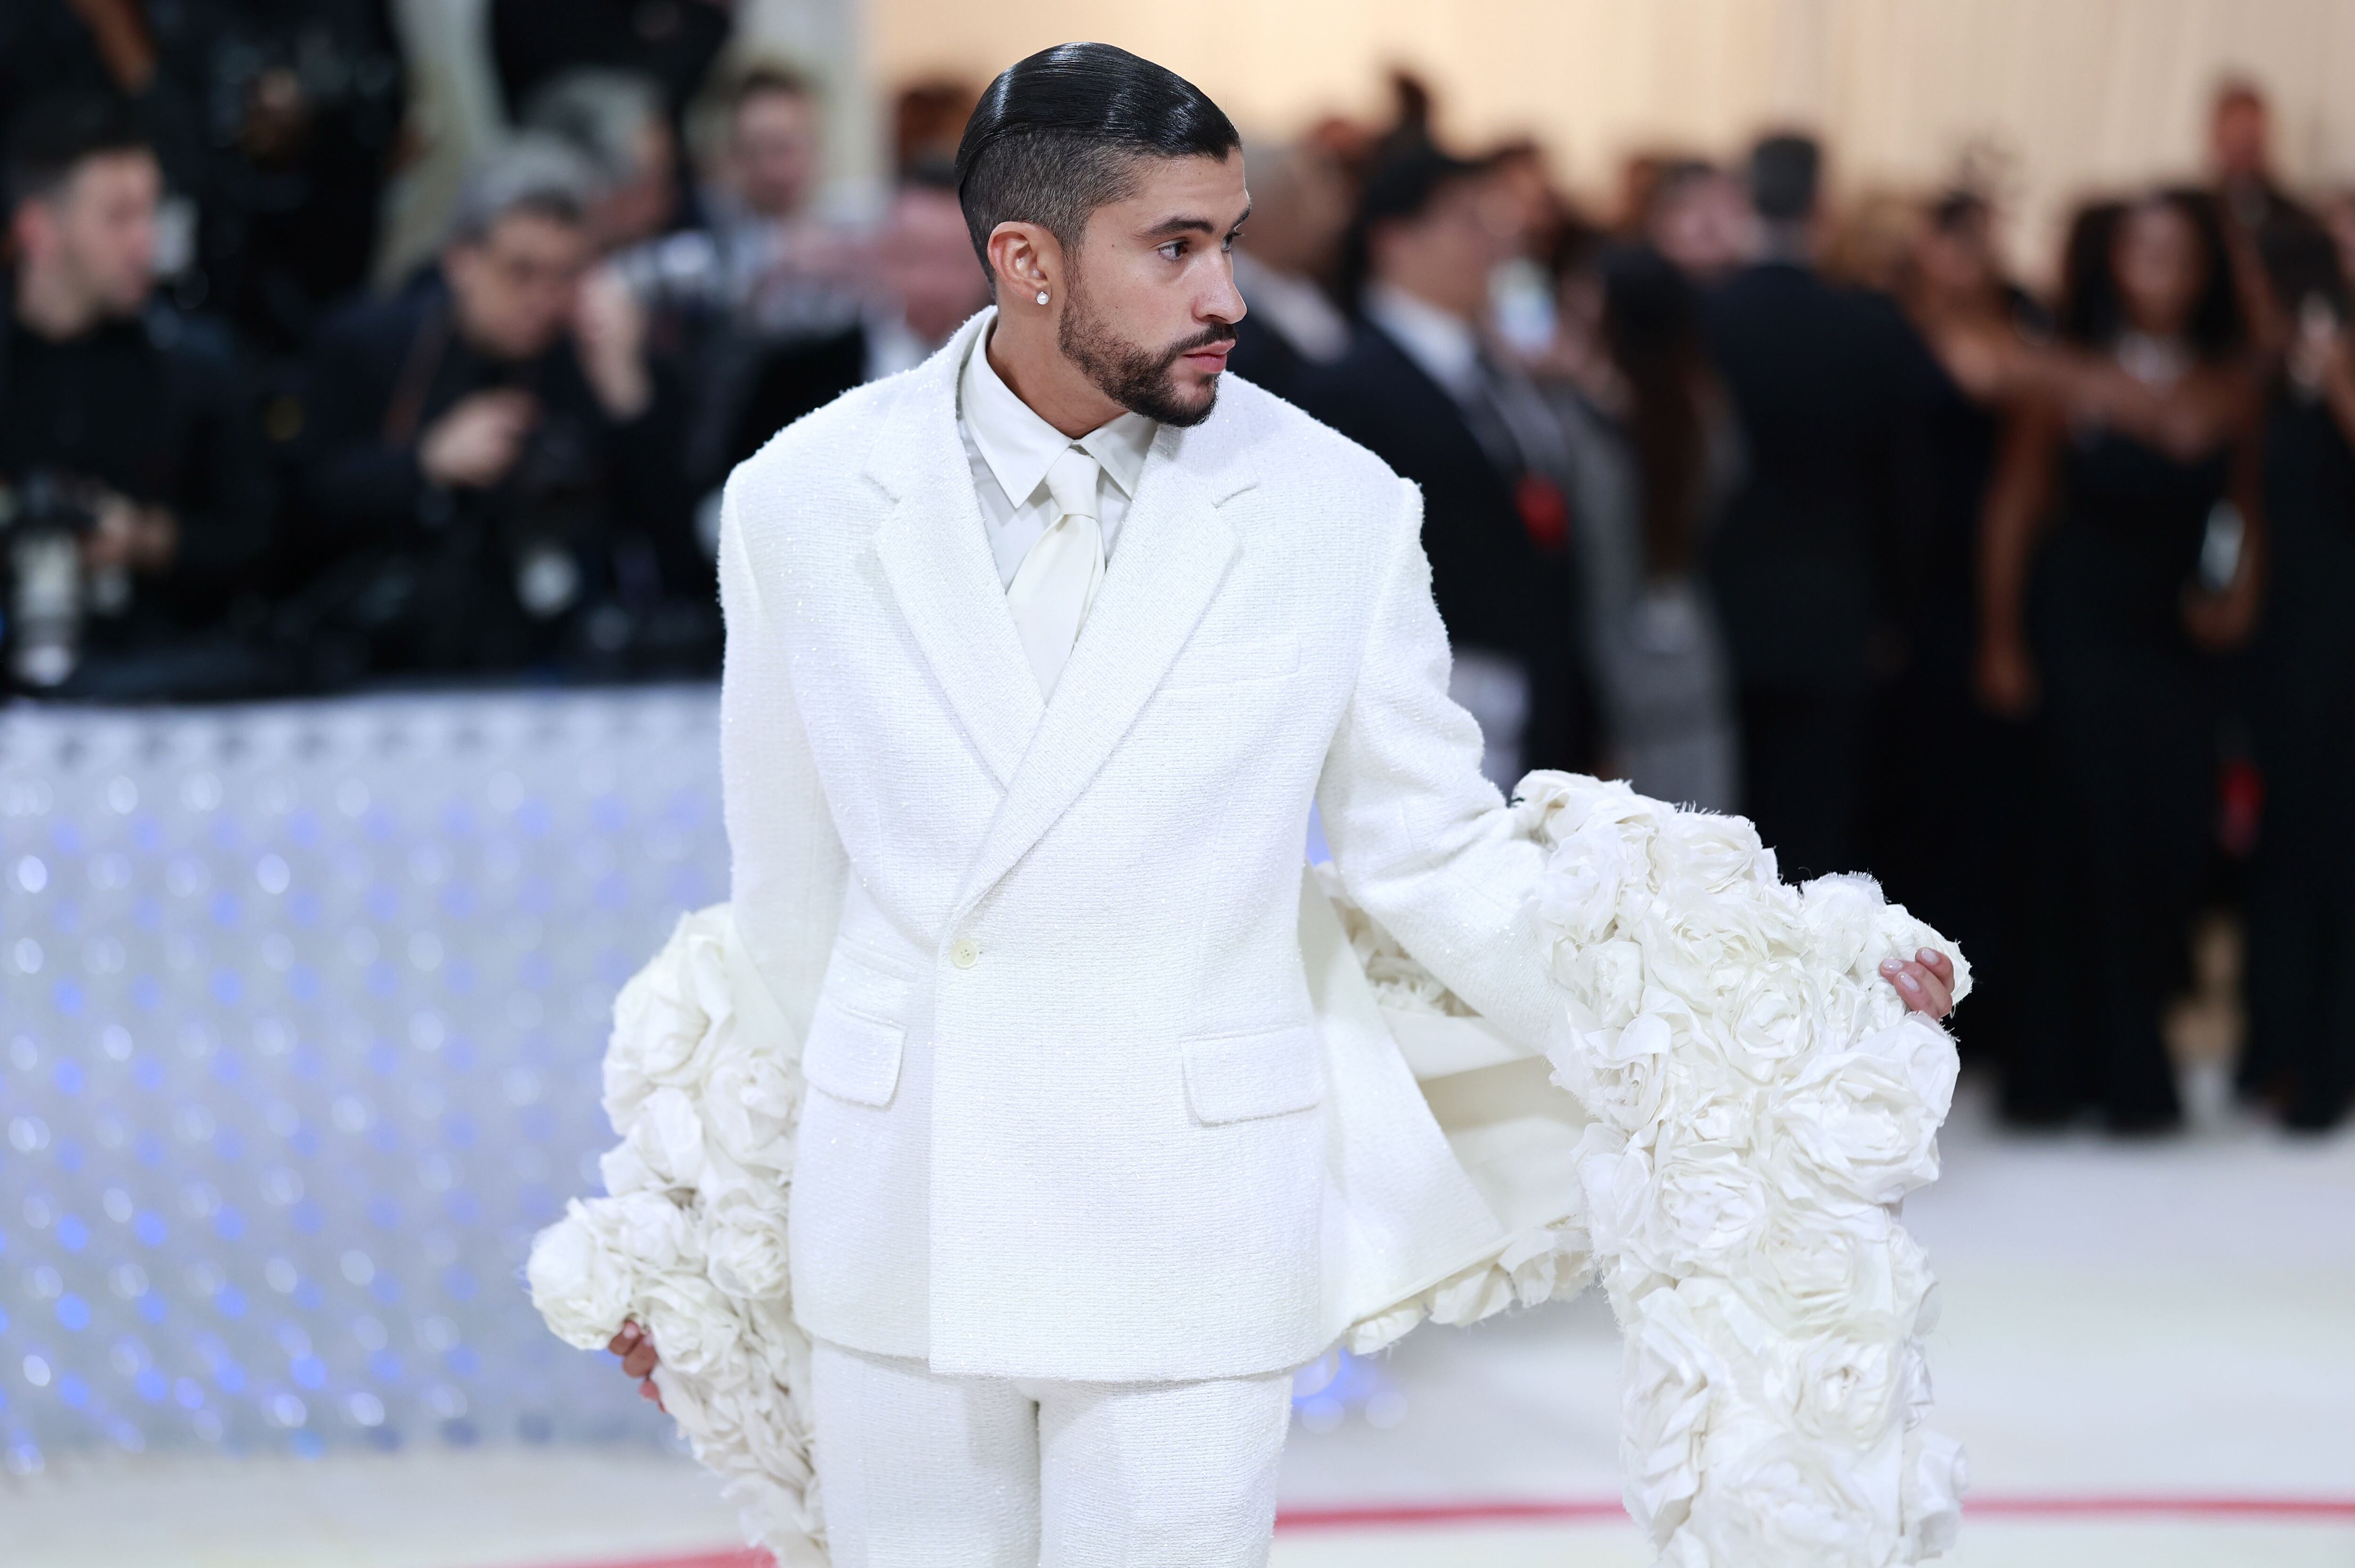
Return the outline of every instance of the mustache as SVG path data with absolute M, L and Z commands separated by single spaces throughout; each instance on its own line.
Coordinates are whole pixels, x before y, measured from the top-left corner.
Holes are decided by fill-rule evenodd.
M 1237 338 L 1237 328 L 1233 323 L 1214 323 L 1201 332 L 1184 339 L 1165 351 L 1161 361 L 1165 368 L 1174 366 L 1179 358 L 1189 353 L 1222 343 L 1232 343 Z

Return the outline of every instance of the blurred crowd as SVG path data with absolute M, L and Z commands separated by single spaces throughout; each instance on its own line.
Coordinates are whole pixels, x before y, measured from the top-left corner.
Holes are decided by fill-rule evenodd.
M 1668 155 L 1633 161 L 1615 213 L 1583 212 L 1552 187 L 1538 150 L 1518 144 L 1468 155 L 1433 136 L 1427 95 L 1402 80 L 1395 123 L 1376 133 L 1337 123 L 1259 159 L 1238 279 L 1251 306 L 1232 363 L 1373 449 L 1423 486 L 1434 590 L 1456 650 L 1455 696 L 1482 723 L 1496 779 L 1549 765 L 1628 778 L 1645 794 L 1750 815 L 1790 878 L 1868 869 L 1972 955 L 1980 989 L 1961 1018 L 1966 1051 L 2000 1073 L 2006 1115 L 2028 1126 L 2095 1118 L 2120 1135 L 2162 1133 L 2184 1121 L 2167 1017 L 2192 978 L 2187 936 L 2202 910 L 2232 909 L 2248 933 L 2241 1095 L 2296 1130 L 2336 1125 L 2355 1089 L 2355 867 L 2338 827 L 2355 795 L 2355 355 L 2349 334 L 2355 197 L 2288 192 L 2272 172 L 2266 101 L 2243 82 L 2219 91 L 2204 176 L 2088 203 L 2073 217 L 2053 288 L 2040 296 L 2008 275 L 1984 179 L 1828 207 L 1824 149 L 1803 133 L 1764 136 L 1733 166 Z
M 2041 293 L 2008 275 L 1987 181 L 1831 203 L 1824 150 L 1804 133 L 1767 135 L 1733 164 L 1668 155 L 1631 159 L 1610 211 L 1571 201 L 1533 144 L 1462 149 L 1436 135 L 1429 93 L 1402 75 L 1386 123 L 1336 121 L 1246 151 L 1254 210 L 1235 258 L 1247 315 L 1232 366 L 1371 448 L 1423 487 L 1434 591 L 1455 647 L 1455 696 L 1480 721 L 1497 781 L 1548 765 L 1626 777 L 1649 795 L 1753 816 L 1789 877 L 1869 869 L 1972 955 L 1981 987 L 1962 1019 L 1966 1051 L 2000 1071 L 2009 1116 L 2154 1133 L 2182 1119 L 2162 1028 L 2199 911 L 2229 901 L 2250 932 L 2242 1093 L 2298 1129 L 2333 1125 L 2355 1087 L 2355 865 L 2336 824 L 2355 803 L 2355 193 L 2288 191 L 2273 171 L 2264 97 L 2236 82 L 2215 97 L 2208 170 L 2083 207 Z M 925 83 L 896 99 L 889 193 L 849 216 L 821 201 L 820 87 L 790 67 L 741 57 L 721 0 L 489 0 L 484 41 L 508 114 L 506 134 L 471 169 L 436 252 L 400 276 L 374 277 L 386 186 L 413 152 L 404 67 L 383 0 L 12 0 L 0 20 L 10 318 L 0 342 L 0 636 L 9 687 L 84 699 L 191 699 L 425 681 L 609 679 L 709 672 L 720 646 L 711 571 L 718 485 L 773 432 L 853 386 L 917 363 L 987 299 L 956 203 L 950 158 L 976 89 Z
M 949 159 L 973 94 L 932 86 L 904 95 L 896 176 L 869 211 L 822 211 L 821 96 L 810 77 L 730 48 L 732 12 L 723 0 L 490 0 L 481 40 L 507 113 L 497 142 L 473 163 L 434 251 L 421 265 L 378 277 L 386 192 L 416 147 L 389 0 L 13 0 L 0 17 L 0 119 L 5 122 L 8 328 L 0 344 L 0 567 L 7 686 L 87 700 L 187 699 L 336 689 L 373 682 L 626 678 L 715 671 L 720 638 L 711 562 L 719 483 L 773 430 L 864 380 L 917 363 L 987 298 L 957 207 Z

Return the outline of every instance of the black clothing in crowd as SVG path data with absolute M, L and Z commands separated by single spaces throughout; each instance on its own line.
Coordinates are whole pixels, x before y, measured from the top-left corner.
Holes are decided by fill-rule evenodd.
M 2288 1125 L 2318 1129 L 2335 1123 L 2355 1090 L 2355 836 L 2349 829 L 2355 817 L 2355 452 L 2326 403 L 2286 394 L 2275 400 L 2266 431 L 2266 506 L 2274 553 L 2266 610 L 2252 661 L 2249 703 L 2256 755 L 2265 786 L 2263 824 L 2248 895 L 2249 1037 L 2240 1078 L 2251 1093 L 2279 1094 Z
M 520 114 L 538 88 L 569 69 L 600 66 L 647 76 L 659 86 L 676 125 L 729 39 L 732 22 L 727 6 L 714 0 L 492 0 L 488 27 L 493 60 L 510 116 Z
M 358 305 L 323 330 L 314 357 L 297 464 L 306 537 L 323 564 L 302 600 L 302 613 L 327 641 L 345 639 L 372 670 L 507 670 L 568 656 L 594 659 L 672 635 L 697 643 L 713 634 L 707 616 L 675 624 L 679 607 L 709 603 L 711 569 L 687 545 L 676 397 L 661 383 L 645 412 L 624 422 L 609 417 L 588 384 L 569 338 L 532 361 L 503 362 L 474 351 L 457 333 L 447 290 L 431 283 L 392 300 Z M 438 420 L 468 395 L 495 389 L 521 389 L 536 400 L 538 417 L 514 467 L 499 484 L 484 489 L 446 488 L 429 480 L 419 462 L 420 441 Z
M 2184 592 L 2196 578 L 2210 514 L 2228 490 L 2230 447 L 2183 462 L 2118 432 L 2091 428 L 2068 440 L 2062 457 L 2057 523 L 2040 551 L 2028 612 L 2041 679 L 2051 795 L 2043 804 L 2037 866 L 2043 896 L 2020 1040 L 2006 1080 L 2006 1106 L 2029 1120 L 2058 1119 L 2094 1103 L 2116 1131 L 2149 1130 L 2171 1125 L 2180 1114 L 2161 1029 L 2163 1010 L 2180 976 L 2186 937 L 2214 850 L 2222 670 L 2217 656 L 2197 648 L 2183 625 Z
M 127 599 L 93 606 L 81 624 L 82 665 L 69 690 L 103 696 L 119 687 L 142 688 L 146 695 L 200 694 L 212 667 L 196 659 L 177 672 L 152 667 L 156 655 L 229 624 L 237 601 L 252 588 L 271 541 L 272 490 L 231 347 L 218 328 L 154 306 L 144 317 L 109 321 L 69 341 L 52 341 L 23 326 L 9 311 L 0 340 L 0 473 L 16 490 L 43 482 L 68 491 L 93 483 L 134 502 L 168 508 L 176 520 L 176 542 L 164 571 L 127 573 Z M 14 297 L 14 279 L 0 273 L 0 297 Z
M 1914 352 L 1909 329 L 1887 300 L 1836 288 L 1802 265 L 1773 261 L 1740 272 L 1708 299 L 1704 316 L 1713 358 L 1732 401 L 1746 444 L 1747 471 L 1708 544 L 1708 565 L 1739 686 L 1745 778 L 1744 807 L 1790 877 L 1862 869 L 1866 772 L 1877 645 L 1887 624 L 1896 527 L 1893 464 Z
M 1306 378 L 1301 401 L 1318 418 L 1374 453 L 1422 489 L 1424 511 L 1422 541 L 1431 566 L 1433 597 L 1455 648 L 1483 651 L 1518 661 L 1529 676 L 1529 712 L 1518 760 L 1520 769 L 1575 766 L 1582 743 L 1565 513 L 1558 486 L 1518 451 L 1499 411 L 1469 409 L 1434 381 L 1380 326 L 1361 321 L 1344 358 Z

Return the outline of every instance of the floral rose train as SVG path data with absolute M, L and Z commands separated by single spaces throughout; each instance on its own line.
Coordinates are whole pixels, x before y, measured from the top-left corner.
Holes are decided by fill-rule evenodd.
M 1930 1392 L 1919 1342 L 1935 1310 L 1931 1274 L 1897 1217 L 1903 1194 L 1934 1179 L 1956 1058 L 1943 1029 L 1904 1008 L 1877 971 L 1882 958 L 1946 943 L 1859 877 L 1785 886 L 1746 821 L 1677 809 L 1592 779 L 1542 772 L 1523 780 L 1516 807 L 1522 830 L 1547 851 L 1535 909 L 1563 1010 L 1547 1061 L 1499 1066 L 1481 1021 L 1323 878 L 1304 891 L 1301 941 L 1323 1014 L 1354 1005 L 1380 1020 L 1444 1134 L 1480 1176 L 1504 1240 L 1440 1283 L 1359 1316 L 1344 1338 L 1357 1350 L 1379 1349 L 1426 1318 L 1458 1324 L 1603 1283 L 1624 1331 L 1623 1467 L 1625 1504 L 1675 1568 L 1817 1564 L 1876 1568 L 1938 1554 L 1955 1537 L 1964 1471 L 1959 1446 L 1924 1424 Z M 792 1317 L 784 1219 L 802 1082 L 791 1027 L 769 997 L 721 906 L 684 918 L 662 953 L 622 991 L 604 1070 L 604 1106 L 623 1141 L 602 1161 L 608 1196 L 577 1200 L 537 1242 L 527 1268 L 534 1301 L 558 1336 L 581 1349 L 601 1347 L 630 1318 L 652 1332 L 666 1408 L 783 1568 L 822 1568 L 827 1561 L 805 1380 L 810 1345 Z M 1957 998 L 1970 979 L 1956 955 Z

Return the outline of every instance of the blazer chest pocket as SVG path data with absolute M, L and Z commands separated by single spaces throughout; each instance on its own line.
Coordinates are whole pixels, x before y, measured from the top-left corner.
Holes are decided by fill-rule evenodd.
M 1296 637 L 1283 636 L 1213 643 L 1187 649 L 1171 667 L 1166 684 L 1175 690 L 1230 685 L 1248 681 L 1277 679 L 1297 672 L 1301 650 Z
M 1314 1108 L 1323 1101 L 1325 1087 L 1319 1039 L 1313 1026 L 1302 1025 L 1270 1030 L 1196 1038 L 1182 1042 L 1188 1101 L 1195 1119 L 1205 1125 L 1217 1125 L 1274 1116 Z
M 803 1073 L 813 1086 L 844 1101 L 878 1107 L 889 1104 L 896 1091 L 905 1035 L 903 1026 L 851 1011 L 822 994 L 814 1012 L 802 1058 Z

